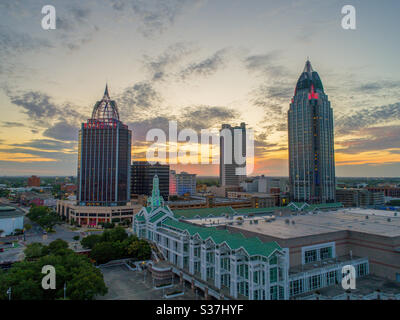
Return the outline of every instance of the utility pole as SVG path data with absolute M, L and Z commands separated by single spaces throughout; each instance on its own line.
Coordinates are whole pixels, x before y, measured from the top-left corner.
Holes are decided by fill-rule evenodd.
M 12 293 L 11 286 L 7 291 L 8 297 L 10 301 L 11 299 L 11 291 Z
M 64 284 L 64 301 L 66 298 L 66 281 Z

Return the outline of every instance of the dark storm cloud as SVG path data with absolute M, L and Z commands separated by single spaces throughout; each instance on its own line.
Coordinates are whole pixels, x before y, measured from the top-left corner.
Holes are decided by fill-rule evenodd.
M 340 135 L 347 134 L 361 129 L 367 127 L 374 125 L 386 123 L 391 121 L 400 120 L 400 101 L 398 103 L 387 105 L 370 108 L 365 108 L 352 113 L 344 115 L 339 118 L 335 120 L 335 126 L 336 132 Z
M 184 79 L 193 75 L 197 75 L 206 76 L 210 75 L 214 73 L 225 66 L 225 59 L 229 49 L 225 48 L 217 51 L 209 57 L 199 62 L 192 63 L 185 68 L 180 72 L 181 78 Z
M 140 23 L 139 30 L 145 37 L 151 37 L 158 33 L 162 33 L 167 29 L 174 24 L 178 16 L 182 14 L 187 9 L 194 7 L 202 2 L 202 0 L 165 0 L 161 1 L 155 0 L 111 0 L 112 8 L 120 12 L 133 12 L 134 16 L 139 19 Z
M 400 149 L 400 126 L 398 125 L 396 126 L 386 126 L 366 128 L 362 129 L 359 133 L 361 137 L 347 140 L 342 142 L 338 142 L 336 143 L 342 147 L 336 149 L 336 152 L 350 154 L 356 154 L 362 152 L 374 151 L 378 151 L 390 149 Z

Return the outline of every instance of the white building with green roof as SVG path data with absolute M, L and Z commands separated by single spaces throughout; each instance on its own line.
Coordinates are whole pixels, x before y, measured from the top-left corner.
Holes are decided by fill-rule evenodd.
M 165 259 L 173 265 L 173 271 L 188 281 L 196 284 L 217 298 L 224 298 L 259 300 L 289 299 L 289 278 L 288 274 L 289 258 L 287 250 L 283 249 L 275 242 L 262 242 L 258 237 L 247 238 L 240 233 L 235 233 L 210 227 L 203 227 L 179 220 L 164 202 L 157 189 L 157 176 L 155 176 L 153 184 L 154 188 L 147 207 L 143 207 L 134 218 L 133 230 L 140 238 L 144 238 L 156 244 Z

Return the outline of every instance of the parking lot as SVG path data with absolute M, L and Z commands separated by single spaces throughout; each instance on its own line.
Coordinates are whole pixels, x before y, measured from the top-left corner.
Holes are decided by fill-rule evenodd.
M 119 266 L 102 267 L 101 270 L 104 276 L 105 283 L 108 288 L 108 292 L 105 296 L 96 298 L 99 300 L 157 300 L 166 299 L 162 297 L 164 292 L 162 289 L 154 290 L 151 277 L 148 273 L 145 278 L 143 271 L 131 271 L 124 265 L 117 265 Z M 193 300 L 197 298 L 195 294 L 186 286 L 184 295 L 172 299 L 175 300 Z M 179 284 L 179 280 L 175 278 L 175 287 L 173 288 L 165 289 L 165 292 L 176 289 L 182 289 L 182 285 Z

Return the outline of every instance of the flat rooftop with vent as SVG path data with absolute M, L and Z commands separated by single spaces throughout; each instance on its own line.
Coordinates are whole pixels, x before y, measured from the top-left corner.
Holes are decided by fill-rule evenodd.
M 210 217 L 190 219 L 191 223 L 207 226 L 213 225 L 214 226 L 231 226 L 237 229 L 250 231 L 255 233 L 259 233 L 283 239 L 288 239 L 292 238 L 346 230 L 351 231 L 355 231 L 391 237 L 395 237 L 400 236 L 400 213 L 388 211 L 355 208 L 353 209 L 346 209 L 316 213 L 307 213 L 281 217 L 274 214 L 273 219 L 269 219 L 272 215 L 255 216 L 251 217 L 247 216 L 237 215 L 233 219 L 224 217 Z

